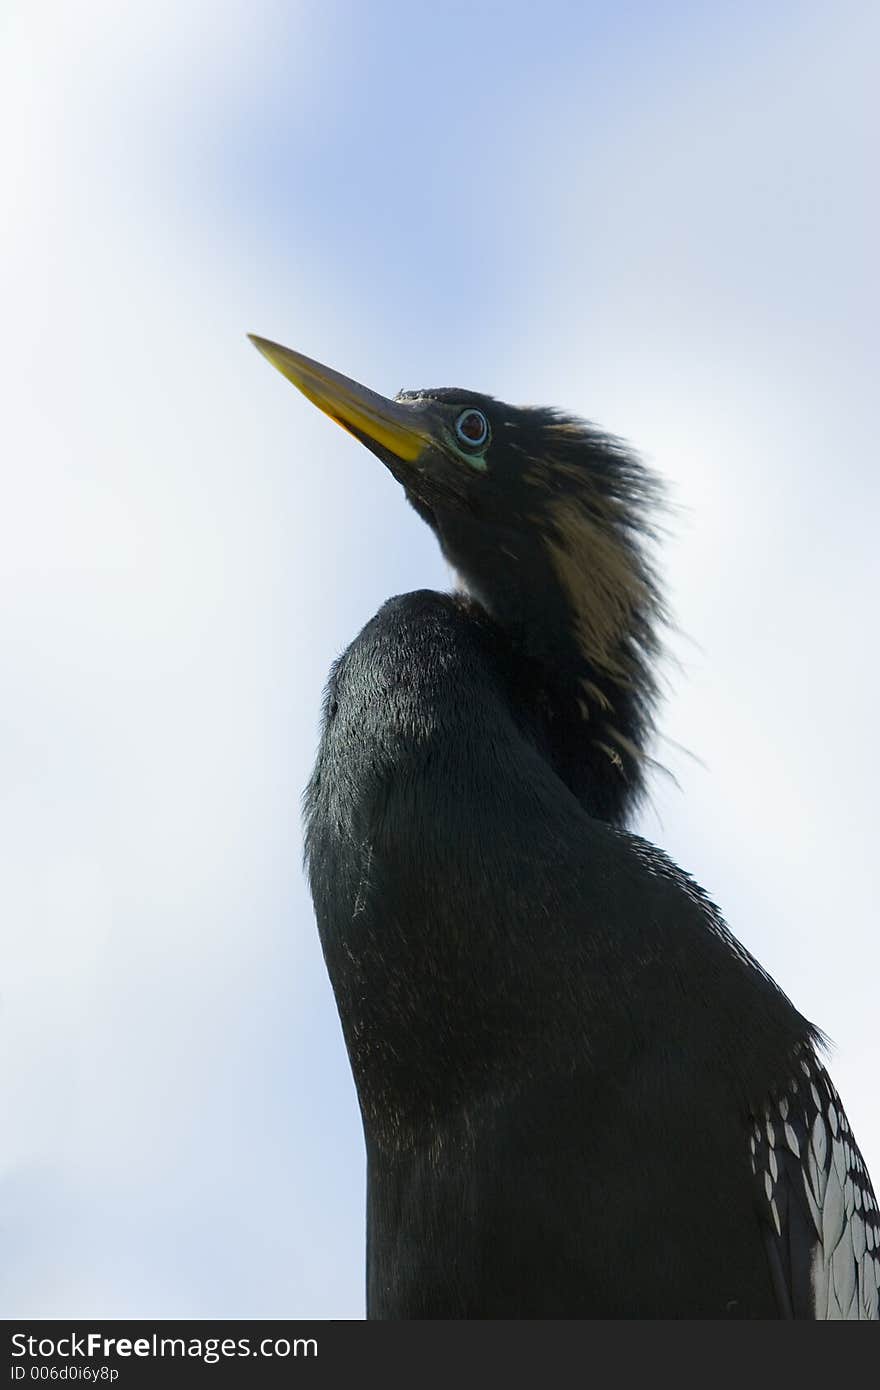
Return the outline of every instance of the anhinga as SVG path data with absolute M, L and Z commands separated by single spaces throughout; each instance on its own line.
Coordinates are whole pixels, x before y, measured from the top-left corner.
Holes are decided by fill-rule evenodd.
M 414 592 L 388 600 L 336 663 L 329 679 L 318 761 L 306 795 L 306 848 L 317 921 L 358 1090 L 367 1149 L 367 1310 L 370 1318 L 792 1317 L 877 1319 L 880 1229 L 876 1199 L 837 1094 L 816 1052 L 822 1037 L 733 936 L 701 889 L 660 851 L 624 829 L 643 788 L 662 600 L 644 549 L 658 488 L 643 464 L 616 439 L 553 410 L 513 407 L 464 389 L 408 391 L 388 400 L 298 353 L 256 337 L 253 342 L 284 377 L 382 459 L 434 533 L 462 582 L 459 593 Z

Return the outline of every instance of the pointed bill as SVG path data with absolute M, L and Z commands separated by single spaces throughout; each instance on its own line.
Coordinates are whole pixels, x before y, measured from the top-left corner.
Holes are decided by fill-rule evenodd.
M 276 343 L 249 333 L 250 340 L 275 368 L 326 414 L 364 443 L 374 443 L 407 463 L 416 461 L 432 441 L 425 422 L 415 417 L 411 407 L 384 397 L 328 367 Z

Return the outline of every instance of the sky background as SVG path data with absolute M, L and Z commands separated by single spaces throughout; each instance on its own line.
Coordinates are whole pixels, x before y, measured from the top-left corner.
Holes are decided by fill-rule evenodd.
M 876 59 L 880 12 L 872 3 L 444 3 L 440 4 L 6 0 L 0 11 L 0 383 L 0 1306 L 5 1317 L 362 1317 L 364 1156 L 356 1101 L 300 865 L 299 799 L 314 753 L 320 694 L 330 662 L 389 594 L 450 581 L 433 540 L 377 461 L 307 404 L 246 342 L 247 330 L 283 341 L 389 394 L 403 386 L 468 385 L 513 401 L 562 405 L 630 438 L 668 479 L 677 508 L 662 560 L 679 629 L 661 729 L 703 762 L 658 745 L 681 786 L 659 778 L 641 825 L 715 896 L 735 933 L 836 1043 L 832 1071 L 876 1182 L 880 1168 L 876 795 L 878 223 Z

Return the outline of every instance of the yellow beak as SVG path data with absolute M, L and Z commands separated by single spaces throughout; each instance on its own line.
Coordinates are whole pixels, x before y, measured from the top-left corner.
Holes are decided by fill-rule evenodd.
M 424 422 L 415 417 L 411 406 L 385 398 L 328 367 L 278 344 L 251 334 L 250 340 L 274 367 L 325 413 L 364 442 L 377 444 L 405 462 L 415 462 L 433 440 Z

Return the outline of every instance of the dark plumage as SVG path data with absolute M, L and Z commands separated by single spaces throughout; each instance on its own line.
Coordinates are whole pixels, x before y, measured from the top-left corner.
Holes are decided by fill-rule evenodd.
M 318 760 L 306 797 L 307 854 L 316 914 L 360 1099 L 368 1157 L 367 1313 L 371 1317 L 876 1317 L 880 1228 L 875 1198 L 838 1099 L 816 1055 L 819 1035 L 729 932 L 703 892 L 659 851 L 623 829 L 642 790 L 654 713 L 661 598 L 645 551 L 658 485 L 619 441 L 550 410 L 516 409 L 464 390 L 407 393 L 388 402 L 296 353 L 256 340 L 271 362 L 385 461 L 461 576 L 462 593 L 417 592 L 390 600 L 366 626 L 330 674 Z

